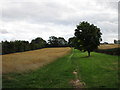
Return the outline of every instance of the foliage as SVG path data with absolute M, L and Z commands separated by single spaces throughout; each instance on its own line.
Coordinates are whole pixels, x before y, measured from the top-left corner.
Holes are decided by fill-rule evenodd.
M 10 53 L 21 52 L 30 50 L 30 45 L 28 41 L 23 41 L 15 40 L 17 41 L 13 41 L 7 42 L 9 41 L 5 41 L 3 42 L 2 40 L 2 54 L 6 54 Z
M 62 37 L 58 37 L 58 38 L 54 36 L 50 36 L 52 37 L 49 37 L 48 44 L 49 47 L 63 47 L 67 46 L 67 41 Z
M 63 47 L 63 46 L 67 46 L 67 42 L 63 37 L 59 37 L 57 38 L 58 40 L 58 46 Z
M 70 47 L 74 47 L 75 45 L 75 37 L 72 37 L 68 39 L 68 44 Z
M 2 41 L 2 54 L 6 54 L 20 52 L 32 50 L 38 49 L 46 47 L 46 41 L 41 38 L 35 38 L 37 39 L 33 39 L 30 44 L 28 41 L 22 41 L 18 40 L 7 42 L 9 41 Z
M 77 24 L 77 29 L 75 29 L 75 36 L 76 40 L 75 43 L 75 47 L 80 50 L 85 52 L 86 50 L 88 52 L 88 56 L 90 56 L 90 52 L 93 51 L 98 48 L 98 45 L 100 45 L 100 41 L 102 40 L 101 37 L 102 33 L 101 33 L 99 28 L 97 28 L 97 26 L 92 25 L 94 24 L 90 24 L 87 22 L 83 22 L 85 21 L 81 22 L 78 26 Z
M 67 41 L 62 37 L 58 37 L 58 38 L 54 36 L 51 36 L 48 41 L 48 43 L 43 39 L 40 37 L 38 37 L 34 39 L 29 43 L 28 41 L 24 41 L 18 40 L 8 42 L 10 41 L 2 41 L 2 54 L 7 54 L 11 53 L 22 52 L 26 51 L 39 49 L 47 47 L 66 47 L 67 45 Z
M 31 44 L 31 46 L 32 50 L 36 49 L 40 49 L 46 47 L 47 42 L 41 38 L 39 37 L 37 38 L 32 40 L 30 44 Z

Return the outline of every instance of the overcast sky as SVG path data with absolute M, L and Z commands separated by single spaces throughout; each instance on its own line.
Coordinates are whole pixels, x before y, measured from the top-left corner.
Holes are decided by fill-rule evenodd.
M 27 40 L 29 41 L 37 37 L 41 37 L 46 40 L 48 40 L 50 36 L 63 37 L 67 40 L 69 38 L 74 36 L 74 31 L 76 27 L 76 25 L 83 21 L 87 21 L 92 24 L 94 24 L 100 28 L 103 35 L 102 36 L 103 41 L 101 42 L 108 42 L 113 43 L 114 39 L 118 39 L 118 0 L 2 0 L 0 4 L 0 12 L 1 10 L 0 16 L 1 14 L 0 23 L 0 41 L 3 40 Z

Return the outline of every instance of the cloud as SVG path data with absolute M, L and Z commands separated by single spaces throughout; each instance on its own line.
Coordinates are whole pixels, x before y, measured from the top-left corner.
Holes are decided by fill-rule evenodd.
M 2 36 L 3 41 L 4 39 L 11 40 L 19 39 L 30 40 L 39 36 L 46 40 L 50 37 L 48 36 L 62 36 L 66 39 L 73 36 L 74 34 L 74 28 L 75 30 L 77 24 L 82 21 L 87 21 L 96 25 L 100 28 L 101 28 L 103 34 L 103 38 L 109 38 L 109 36 L 112 38 L 116 38 L 117 40 L 118 28 L 117 29 L 118 21 L 118 12 L 117 8 L 118 8 L 117 4 L 118 0 L 110 0 L 105 1 L 101 0 L 102 1 L 94 0 L 90 1 L 86 0 L 65 0 L 64 2 L 59 0 L 50 0 L 52 1 L 44 0 L 24 0 L 20 1 L 14 0 L 12 1 L 4 0 L 1 4 L 2 11 L 1 16 L 2 14 L 2 19 L 0 19 L 0 24 L 2 24 L 2 28 L 7 31 L 5 35 L 5 31 L 2 33 L 1 33 L 3 37 Z M 104 41 L 107 40 L 110 42 L 113 42 L 113 40 L 104 39 Z M 112 36 L 111 34 L 112 32 Z
M 7 34 L 9 32 L 5 29 L 0 29 L 0 33 L 3 34 Z

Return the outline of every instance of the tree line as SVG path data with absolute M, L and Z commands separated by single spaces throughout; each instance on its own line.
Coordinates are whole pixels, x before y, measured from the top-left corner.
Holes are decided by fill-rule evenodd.
M 58 37 L 53 36 L 49 37 L 49 38 L 48 42 L 43 39 L 40 37 L 38 37 L 32 40 L 31 40 L 30 44 L 28 41 L 17 40 L 13 41 L 9 41 L 5 40 L 7 41 L 2 41 L 2 54 L 6 54 L 20 52 L 28 51 L 33 50 L 44 48 L 51 47 L 68 47 L 69 46 L 67 41 L 62 37 Z

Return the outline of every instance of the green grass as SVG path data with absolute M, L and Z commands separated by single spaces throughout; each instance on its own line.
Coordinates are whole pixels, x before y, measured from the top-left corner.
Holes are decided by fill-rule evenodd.
M 87 55 L 87 53 L 83 53 L 77 50 L 73 50 L 71 54 L 65 56 L 59 59 L 54 62 L 43 67 L 34 71 L 30 71 L 26 73 L 14 73 L 4 74 L 3 77 L 3 88 L 73 88 L 73 87 L 70 83 L 70 81 L 75 79 L 75 75 L 74 77 L 73 72 L 75 70 L 77 70 L 78 74 L 80 79 L 86 83 L 86 88 L 117 88 L 118 86 L 118 58 L 117 56 L 107 55 L 108 54 L 94 53 L 96 52 L 91 53 L 91 57 L 86 57 Z

